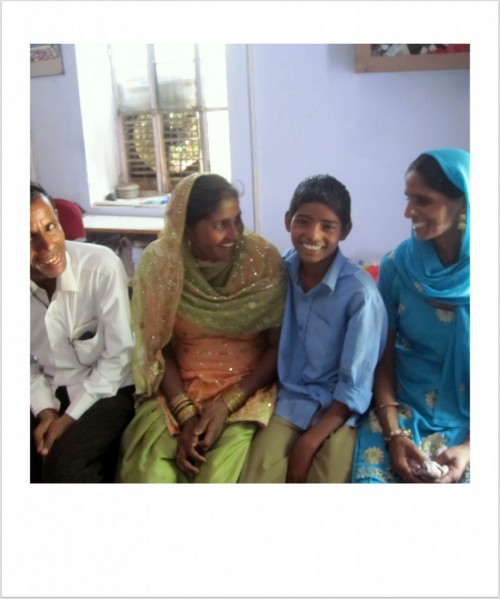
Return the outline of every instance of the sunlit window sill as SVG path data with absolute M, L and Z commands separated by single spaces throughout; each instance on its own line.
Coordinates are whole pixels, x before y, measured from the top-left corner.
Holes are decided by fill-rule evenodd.
M 134 199 L 103 200 L 95 201 L 87 212 L 90 214 L 99 214 L 106 215 L 143 217 L 150 216 L 163 216 L 167 205 L 168 196 L 157 196 L 141 197 Z
M 164 207 L 167 203 L 170 194 L 156 196 L 140 197 L 133 199 L 123 199 L 117 198 L 113 200 L 109 200 L 105 199 L 94 203 L 94 206 L 100 206 L 113 207 L 117 206 L 134 207 Z
M 88 233 L 108 233 L 139 234 L 144 233 L 157 235 L 163 228 L 163 218 L 159 217 L 144 217 L 141 215 L 138 219 L 134 216 L 129 216 L 116 213 L 112 215 L 94 214 L 87 214 L 83 216 L 84 225 Z

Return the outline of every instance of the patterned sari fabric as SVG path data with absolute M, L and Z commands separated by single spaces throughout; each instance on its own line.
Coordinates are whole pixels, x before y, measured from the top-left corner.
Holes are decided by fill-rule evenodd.
M 158 448 L 163 444 L 172 445 L 166 438 L 178 433 L 179 427 L 158 390 L 164 373 L 163 348 L 172 341 L 174 350 L 186 391 L 200 412 L 223 390 L 236 384 L 256 366 L 265 348 L 265 330 L 281 326 L 286 286 L 281 258 L 276 248 L 257 235 L 245 229 L 239 240 L 235 259 L 231 262 L 212 263 L 196 261 L 184 239 L 184 227 L 186 208 L 192 186 L 199 175 L 191 175 L 181 182 L 173 193 L 166 212 L 165 228 L 159 239 L 148 246 L 144 252 L 135 276 L 132 304 L 132 318 L 135 341 L 133 368 L 136 392 L 143 399 L 154 399 L 154 406 L 140 407 L 122 441 L 123 458 L 122 466 L 129 474 L 122 473 L 121 480 L 133 482 L 135 463 L 152 463 L 146 456 L 137 455 L 145 451 L 155 453 L 159 461 L 168 459 Z M 229 418 L 230 423 L 252 422 L 265 426 L 271 416 L 276 398 L 276 384 L 260 390 Z M 161 467 L 154 479 L 161 483 Z M 152 442 L 151 434 L 158 441 Z
M 389 327 L 396 331 L 396 391 L 400 426 L 411 430 L 415 442 L 427 456 L 436 456 L 446 448 L 463 443 L 469 433 L 470 420 L 469 347 L 470 216 L 469 211 L 469 154 L 463 150 L 445 149 L 427 152 L 436 159 L 447 176 L 464 194 L 466 202 L 466 228 L 458 261 L 449 267 L 442 266 L 432 242 L 418 240 L 414 235 L 383 259 L 380 271 L 379 287 L 389 315 Z M 385 448 L 381 426 L 375 413 L 370 411 L 359 429 L 357 445 L 354 458 L 353 483 L 402 482 L 390 469 L 389 456 Z M 469 482 L 468 468 L 460 482 Z M 451 308 L 443 310 L 443 304 Z

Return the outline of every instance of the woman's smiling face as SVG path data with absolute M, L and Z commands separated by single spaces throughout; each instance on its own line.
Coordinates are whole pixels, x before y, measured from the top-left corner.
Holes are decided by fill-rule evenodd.
M 411 219 L 416 237 L 423 241 L 434 240 L 451 231 L 456 231 L 460 214 L 465 213 L 465 205 L 464 201 L 450 199 L 443 194 L 429 187 L 419 173 L 414 170 L 407 173 L 405 193 L 408 201 L 405 211 L 404 216 Z
M 230 261 L 234 258 L 236 251 L 236 244 L 242 233 L 244 228 L 241 216 L 241 212 L 238 200 L 234 198 L 220 200 L 215 211 L 206 218 L 199 221 L 195 226 L 186 228 L 186 236 L 190 244 L 192 254 L 199 259 L 213 262 L 222 261 Z

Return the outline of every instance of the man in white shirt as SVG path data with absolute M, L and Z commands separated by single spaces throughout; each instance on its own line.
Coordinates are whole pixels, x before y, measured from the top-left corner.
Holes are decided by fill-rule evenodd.
M 41 186 L 32 183 L 30 187 L 30 251 L 31 381 L 30 389 L 32 442 L 31 453 L 31 482 L 112 482 L 121 434 L 134 414 L 131 363 L 132 339 L 127 279 L 121 260 L 109 249 L 98 245 L 66 241 L 50 196 Z

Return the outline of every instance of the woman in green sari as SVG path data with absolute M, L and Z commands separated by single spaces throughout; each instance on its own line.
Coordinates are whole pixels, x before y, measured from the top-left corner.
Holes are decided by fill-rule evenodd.
M 276 397 L 276 358 L 285 292 L 285 280 L 279 252 L 264 239 L 244 228 L 237 192 L 224 178 L 213 174 L 195 174 L 184 179 L 173 192 L 165 216 L 165 228 L 160 238 L 146 248 L 137 269 L 132 302 L 132 317 L 135 340 L 133 369 L 139 407 L 134 418 L 123 435 L 121 457 L 117 475 L 118 482 L 237 482 L 253 437 L 259 425 L 266 426 L 272 413 Z

